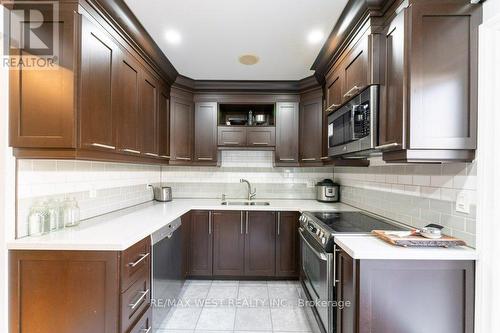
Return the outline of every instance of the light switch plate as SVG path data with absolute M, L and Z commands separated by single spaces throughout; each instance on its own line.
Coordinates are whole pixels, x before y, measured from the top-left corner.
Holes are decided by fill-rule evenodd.
M 89 192 L 89 197 L 91 198 L 95 198 L 97 197 L 97 193 L 96 189 L 90 189 Z
M 470 201 L 469 196 L 467 192 L 459 192 L 457 196 L 456 206 L 455 208 L 457 212 L 468 214 L 470 213 Z

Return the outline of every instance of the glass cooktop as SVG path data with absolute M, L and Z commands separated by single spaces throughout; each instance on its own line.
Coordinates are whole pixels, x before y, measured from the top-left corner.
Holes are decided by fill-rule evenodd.
M 373 230 L 409 230 L 403 227 L 389 223 L 381 219 L 359 212 L 312 212 L 311 214 L 328 227 L 334 232 L 357 233 L 369 233 Z

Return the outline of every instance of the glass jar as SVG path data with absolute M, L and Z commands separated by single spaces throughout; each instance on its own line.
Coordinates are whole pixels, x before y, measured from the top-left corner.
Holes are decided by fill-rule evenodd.
M 64 208 L 64 226 L 67 227 L 71 227 L 76 226 L 79 224 L 80 220 L 80 209 L 77 202 L 75 198 L 70 199 L 66 198 L 63 204 Z
M 44 203 L 37 202 L 31 207 L 29 216 L 28 217 L 28 232 L 30 236 L 36 237 L 41 236 L 50 232 L 50 220 L 47 208 Z
M 64 227 L 63 219 L 60 202 L 54 199 L 50 199 L 47 204 L 47 210 L 49 217 L 49 221 L 50 231 L 54 231 L 63 227 Z

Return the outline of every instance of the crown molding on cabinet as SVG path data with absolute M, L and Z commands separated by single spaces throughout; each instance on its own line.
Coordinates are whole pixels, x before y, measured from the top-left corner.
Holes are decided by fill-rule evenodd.
M 156 43 L 123 0 L 86 0 L 86 2 L 101 14 L 111 25 L 116 31 L 124 37 L 131 46 L 155 68 L 164 79 L 170 84 L 174 82 L 179 74 L 175 68 Z
M 238 93 L 257 93 L 261 92 L 270 93 L 303 93 L 312 90 L 322 88 L 314 76 L 311 76 L 300 80 L 292 81 L 260 81 L 238 80 L 196 80 L 180 75 L 179 75 L 173 85 L 175 87 L 197 93 L 217 92 Z

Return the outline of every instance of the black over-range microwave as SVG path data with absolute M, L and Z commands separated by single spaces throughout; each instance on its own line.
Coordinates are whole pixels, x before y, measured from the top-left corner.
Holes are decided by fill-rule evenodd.
M 372 85 L 367 88 L 333 112 L 328 117 L 328 155 L 332 157 L 361 157 L 366 156 L 374 152 L 378 142 L 378 136 L 377 123 L 379 104 L 379 85 Z

